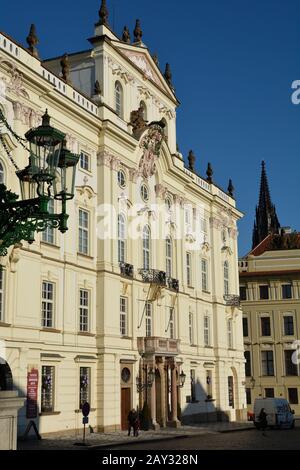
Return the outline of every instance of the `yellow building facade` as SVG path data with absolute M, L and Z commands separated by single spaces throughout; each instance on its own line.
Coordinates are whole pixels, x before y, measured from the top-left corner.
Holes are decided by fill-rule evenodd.
M 235 420 L 244 417 L 246 408 L 242 316 L 238 301 L 237 220 L 241 217 L 233 197 L 213 183 L 210 171 L 207 178 L 200 177 L 194 170 L 192 156 L 188 169 L 176 147 L 176 111 L 178 103 L 167 68 L 164 76 L 141 39 L 141 32 L 137 24 L 134 43 L 129 43 L 125 36 L 120 40 L 110 29 L 107 17 L 102 10 L 89 51 L 43 62 L 6 35 L 0 34 L 0 58 L 1 108 L 11 128 L 22 137 L 29 128 L 39 125 L 46 107 L 51 118 L 51 124 L 66 134 L 68 149 L 80 155 L 76 178 L 76 192 L 74 200 L 68 203 L 69 231 L 64 235 L 50 229 L 36 236 L 33 244 L 23 243 L 10 249 L 8 255 L 1 259 L 0 334 L 2 356 L 11 371 L 14 386 L 23 397 L 28 391 L 28 374 L 36 374 L 38 415 L 35 421 L 41 433 L 72 430 L 82 427 L 81 407 L 86 400 L 91 404 L 90 425 L 101 431 L 126 429 L 128 409 L 148 403 L 152 426 L 179 426 L 179 417 L 183 423 L 223 419 Z M 19 193 L 15 169 L 0 145 L 0 179 L 13 191 Z M 28 155 L 6 127 L 0 129 L 7 147 L 19 167 L 26 167 Z M 28 423 L 25 406 L 19 415 L 19 434 L 23 433 Z

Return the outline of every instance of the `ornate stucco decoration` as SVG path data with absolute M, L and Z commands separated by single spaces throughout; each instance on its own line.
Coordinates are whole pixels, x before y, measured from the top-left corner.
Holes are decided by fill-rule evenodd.
M 124 78 L 125 83 L 133 82 L 134 81 L 134 77 L 123 67 L 117 62 L 110 57 L 108 57 L 107 60 L 108 60 L 108 64 L 112 71 L 112 74 L 121 77 L 123 80 Z
M 202 252 L 204 254 L 208 253 L 209 252 L 211 248 L 210 244 L 206 241 L 204 241 L 201 246 Z
M 103 165 L 113 170 L 118 170 L 120 166 L 120 159 L 116 156 L 107 151 L 102 151 L 97 154 L 97 166 L 101 166 Z
M 160 150 L 164 135 L 163 128 L 160 124 L 155 123 L 155 124 L 150 125 L 149 129 L 142 139 L 140 143 L 140 148 L 143 150 L 143 154 L 140 160 L 138 169 L 139 175 L 146 179 L 147 179 L 154 175 L 157 169 L 156 162 L 159 156 Z
M 122 51 L 129 59 L 132 62 L 143 72 L 146 77 L 154 81 L 156 84 L 161 85 L 161 83 L 149 62 L 143 53 L 134 52 L 127 50 L 122 50 Z
M 42 114 L 25 105 L 18 101 L 14 101 L 13 103 L 14 118 L 19 121 L 20 121 L 25 125 L 31 127 L 36 127 L 40 125 L 41 123 L 42 118 Z
M 232 212 L 230 209 L 224 209 L 223 211 L 219 210 L 215 216 L 210 217 L 210 223 L 211 227 L 216 228 L 221 230 L 224 229 L 228 229 L 228 233 L 231 238 L 235 239 L 237 236 L 237 232 L 235 220 L 233 217 Z
M 233 253 L 232 249 L 228 246 L 226 245 L 222 247 L 221 251 L 227 255 L 232 255 Z
M 159 197 L 163 199 L 166 197 L 167 192 L 167 188 L 161 184 L 157 184 L 156 183 L 155 188 L 156 197 Z
M 29 98 L 29 95 L 24 86 L 22 73 L 18 71 L 18 70 L 14 64 L 4 59 L 0 59 L 0 68 L 5 65 L 8 70 L 9 77 L 3 76 L 2 74 L 1 79 L 5 84 L 7 91 L 16 94 L 17 96 L 21 96 L 25 98 Z

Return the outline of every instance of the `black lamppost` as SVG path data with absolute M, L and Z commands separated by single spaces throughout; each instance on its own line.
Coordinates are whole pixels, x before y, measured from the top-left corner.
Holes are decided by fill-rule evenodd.
M 21 192 L 21 201 L 19 196 L 8 190 L 4 184 L 0 184 L 0 256 L 6 255 L 8 247 L 25 240 L 31 243 L 34 239 L 34 232 L 40 232 L 48 228 L 58 228 L 62 233 L 66 233 L 68 215 L 66 211 L 66 201 L 74 197 L 75 179 L 76 166 L 80 155 L 75 155 L 65 148 L 65 134 L 50 125 L 50 119 L 47 110 L 42 119 L 42 125 L 27 132 L 25 136 L 30 145 L 30 154 L 28 167 L 16 172 L 19 179 Z M 51 199 L 61 200 L 61 213 L 49 213 L 48 206 Z

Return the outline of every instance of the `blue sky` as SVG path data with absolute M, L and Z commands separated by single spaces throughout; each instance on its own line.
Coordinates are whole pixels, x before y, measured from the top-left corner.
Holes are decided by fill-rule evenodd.
M 281 225 L 288 225 L 300 230 L 299 216 L 300 138 L 300 105 L 296 106 L 291 103 L 291 83 L 300 78 L 300 0 L 294 0 L 151 0 L 108 0 L 110 23 L 116 33 L 120 34 L 125 24 L 133 31 L 136 18 L 140 18 L 144 34 L 143 39 L 151 52 L 157 52 L 163 70 L 167 61 L 171 64 L 174 85 L 181 105 L 178 111 L 177 132 L 180 151 L 186 156 L 191 148 L 197 156 L 197 169 L 204 176 L 208 160 L 212 163 L 215 181 L 226 189 L 229 176 L 233 179 L 239 209 L 246 214 L 239 225 L 240 235 L 239 239 L 240 255 L 245 254 L 250 249 L 255 205 L 258 200 L 261 159 L 266 161 L 272 199 L 276 206 Z M 45 4 L 37 0 L 6 2 L 1 12 L 0 29 L 24 44 L 31 23 L 35 22 L 40 40 L 39 50 L 42 59 L 89 48 L 90 44 L 85 40 L 93 35 L 94 24 L 98 18 L 100 0 L 88 0 L 82 3 L 71 0 L 54 0 Z

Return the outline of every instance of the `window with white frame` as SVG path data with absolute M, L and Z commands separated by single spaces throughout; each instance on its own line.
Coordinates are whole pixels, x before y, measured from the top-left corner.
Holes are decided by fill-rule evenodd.
M 126 225 L 125 218 L 123 214 L 119 214 L 118 219 L 118 260 L 121 264 L 121 262 L 125 262 L 126 254 Z
M 0 183 L 4 184 L 5 182 L 5 173 L 3 164 L 0 161 Z
M 202 258 L 201 261 L 202 280 L 202 290 L 204 291 L 208 291 L 208 263 L 207 259 Z
M 172 277 L 172 242 L 170 237 L 167 237 L 166 240 L 166 273 L 167 277 Z
M 121 84 L 117 81 L 115 84 L 115 109 L 118 116 L 122 118 L 123 116 L 123 89 Z
M 125 172 L 121 169 L 119 170 L 118 171 L 118 175 L 117 173 L 118 180 L 118 184 L 120 187 L 120 188 L 124 189 L 126 186 L 126 177 Z
M 4 302 L 5 296 L 4 298 L 5 282 L 5 271 L 2 269 L 0 269 L 0 321 L 3 321 L 4 319 Z
M 228 343 L 228 347 L 232 349 L 233 347 L 233 324 L 231 319 L 228 319 L 227 322 L 227 333 Z
M 210 319 L 208 315 L 205 315 L 204 318 L 204 345 L 206 346 L 210 346 Z
M 171 307 L 169 309 L 169 329 L 170 339 L 174 339 L 175 337 L 175 314 L 174 309 L 175 308 Z
M 223 266 L 224 284 L 224 295 L 229 295 L 229 265 L 228 261 L 225 261 Z
M 81 151 L 80 156 L 80 169 L 82 169 L 86 171 L 90 171 L 90 155 L 88 153 Z
M 127 336 L 127 298 L 123 297 L 120 297 L 120 335 L 123 336 Z
M 193 313 L 191 312 L 189 312 L 189 340 L 190 344 L 193 344 L 194 342 L 194 338 L 193 317 Z
M 90 213 L 85 210 L 81 209 L 79 209 L 79 245 L 78 250 L 79 248 L 79 253 L 87 255 L 89 251 L 89 214 Z
M 146 325 L 146 336 L 148 337 L 152 336 L 152 304 L 148 302 L 147 302 L 145 307 L 146 309 L 145 315 Z
M 54 388 L 55 370 L 54 366 L 42 366 L 42 373 L 41 396 L 41 413 L 46 412 L 46 413 L 54 411 Z
M 42 283 L 42 327 L 47 328 L 53 328 L 54 322 L 54 285 L 52 282 L 44 281 Z
M 80 313 L 80 332 L 88 332 L 89 330 L 89 291 L 85 289 L 80 289 L 80 295 L 79 293 L 80 299 L 80 307 L 79 305 L 80 310 L 79 315 Z
M 150 256 L 151 242 L 150 237 L 151 239 L 151 235 L 149 226 L 145 226 L 143 230 L 143 269 L 147 269 L 146 270 L 150 269 Z
M 187 252 L 186 255 L 186 267 L 187 285 L 190 286 L 191 286 L 192 282 L 192 265 L 191 267 L 192 261 L 192 256 L 190 252 Z
M 80 367 L 80 380 L 79 401 L 79 406 L 81 410 L 84 403 L 91 403 L 91 368 L 89 367 Z
M 55 242 L 55 232 L 53 227 L 49 227 L 47 226 L 45 230 L 42 233 L 42 241 L 50 244 L 54 244 Z M 48 203 L 48 212 L 51 214 L 55 213 L 54 212 L 54 200 L 52 199 L 50 199 Z

